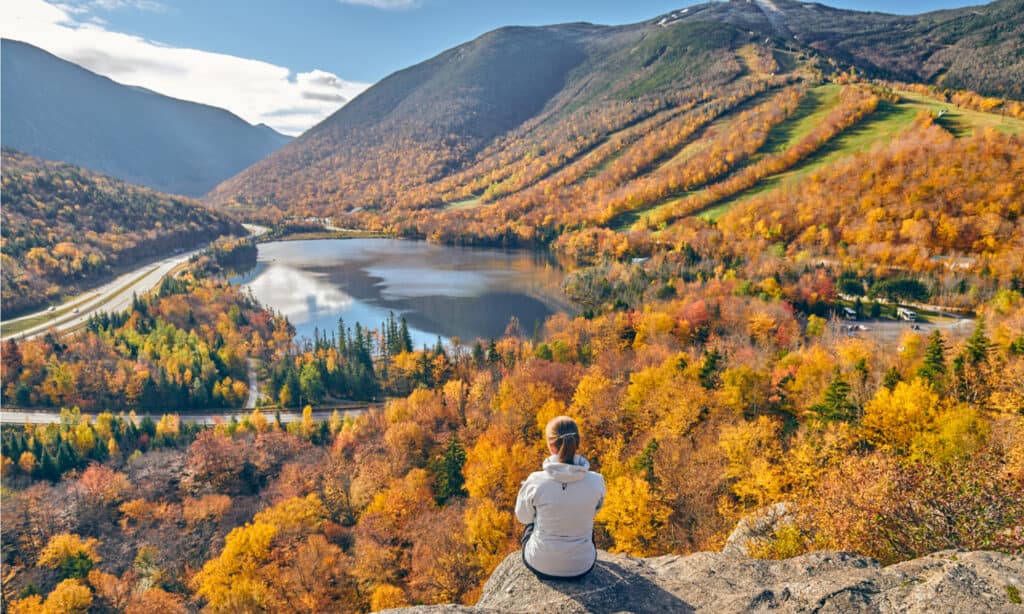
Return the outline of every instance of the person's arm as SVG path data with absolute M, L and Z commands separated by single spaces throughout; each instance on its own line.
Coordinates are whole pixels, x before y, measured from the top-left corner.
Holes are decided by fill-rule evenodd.
M 602 475 L 598 474 L 598 476 L 600 479 L 600 495 L 595 509 L 595 513 L 599 511 L 603 506 L 605 499 L 606 493 L 606 489 L 604 480 Z
M 515 508 L 515 514 L 520 523 L 526 525 L 534 522 L 536 510 L 534 504 L 534 496 L 537 488 L 527 478 L 523 483 L 518 495 Z

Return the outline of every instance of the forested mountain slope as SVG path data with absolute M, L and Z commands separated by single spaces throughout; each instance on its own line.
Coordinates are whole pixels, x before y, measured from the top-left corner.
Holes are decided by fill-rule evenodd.
M 198 196 L 291 140 L 266 126 L 252 126 L 230 112 L 218 108 L 171 98 L 140 88 L 124 86 L 23 42 L 2 40 L 2 144 L 45 159 L 64 161 L 164 192 Z
M 691 141 L 715 133 L 721 116 L 750 122 L 747 112 L 786 84 L 814 85 L 839 77 L 846 81 L 881 78 L 937 86 L 936 95 L 949 98 L 945 91 L 968 88 L 982 94 L 1020 99 L 1024 71 L 1018 52 L 1023 11 L 1019 0 L 1003 0 L 981 7 L 906 16 L 840 10 L 791 0 L 700 4 L 638 24 L 612 27 L 581 24 L 497 30 L 385 79 L 288 146 L 219 186 L 206 198 L 236 211 L 273 218 L 313 214 L 337 217 L 353 211 L 345 225 L 368 225 L 426 237 L 437 224 L 458 234 L 456 222 L 475 221 L 490 225 L 478 208 L 567 172 L 559 187 L 588 180 L 658 131 L 679 136 L 670 147 L 645 155 L 629 176 L 615 174 L 615 184 L 657 171 Z M 501 233 L 532 241 L 561 233 L 559 228 L 548 225 L 525 232 L 505 228 Z M 425 224 L 410 220 L 409 213 L 423 208 L 432 216 L 453 204 L 459 212 Z M 871 112 L 849 110 L 835 121 L 855 123 Z M 547 190 L 545 200 L 555 206 L 575 207 Z M 1009 104 L 997 99 L 985 109 L 1006 112 Z M 725 159 L 727 176 L 736 158 Z
M 188 198 L 171 196 L 128 184 L 69 164 L 45 161 L 5 148 L 2 155 L 2 307 L 5 318 L 43 304 L 77 288 L 88 286 L 118 268 L 144 258 L 169 254 L 172 250 L 191 248 L 225 234 L 244 234 L 245 230 L 238 224 Z

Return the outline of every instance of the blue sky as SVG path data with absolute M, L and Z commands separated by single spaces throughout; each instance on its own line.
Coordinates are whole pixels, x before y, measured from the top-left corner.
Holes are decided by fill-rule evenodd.
M 166 94 L 228 108 L 248 121 L 267 123 L 282 131 L 296 135 L 390 72 L 416 63 L 502 25 L 534 25 L 579 21 L 607 24 L 633 23 L 697 3 L 689 0 L 476 0 L 59 0 L 4 0 L 0 15 L 0 35 L 24 40 L 121 82 L 147 87 Z M 911 13 L 976 4 L 957 0 L 904 1 L 856 0 L 827 0 L 823 3 L 848 9 Z

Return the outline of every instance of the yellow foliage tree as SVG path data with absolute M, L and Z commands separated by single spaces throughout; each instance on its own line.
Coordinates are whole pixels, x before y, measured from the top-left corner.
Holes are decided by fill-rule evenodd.
M 672 510 L 661 501 L 659 497 L 644 479 L 628 475 L 613 478 L 608 490 L 608 494 L 603 506 L 594 520 L 603 524 L 614 541 L 613 552 L 623 552 L 635 556 L 647 556 L 655 553 L 658 531 L 667 522 Z
M 725 453 L 728 462 L 725 477 L 731 481 L 731 489 L 744 507 L 761 507 L 778 499 L 786 486 L 784 473 L 780 463 L 782 455 L 780 440 L 781 425 L 779 421 L 761 415 L 754 421 L 745 421 L 722 429 L 718 443 Z
M 76 579 L 66 579 L 59 583 L 47 597 L 45 603 L 39 595 L 35 595 L 19 600 L 11 602 L 9 612 L 13 614 L 86 614 L 92 605 L 93 595 L 89 588 Z
M 632 422 L 633 431 L 647 431 L 660 422 L 664 422 L 663 429 L 679 434 L 689 428 L 699 415 L 701 407 L 700 400 L 704 395 L 699 393 L 695 396 L 697 384 L 685 372 L 685 355 L 678 355 L 668 358 L 659 365 L 638 371 L 631 375 L 623 404 L 623 409 Z
M 532 466 L 539 463 L 532 451 L 518 441 L 510 446 L 495 443 L 492 439 L 493 432 L 489 431 L 478 439 L 477 443 L 467 453 L 467 458 L 462 470 L 465 477 L 465 487 L 471 498 L 480 499 L 492 499 L 500 508 L 511 509 L 517 495 L 521 481 L 529 474 Z
M 219 556 L 208 561 L 192 580 L 192 584 L 197 594 L 205 598 L 213 611 L 258 611 L 272 609 L 274 605 L 270 588 L 260 571 L 270 555 L 272 541 L 279 531 L 274 525 L 263 522 L 254 522 L 234 529 L 226 536 L 224 548 Z
M 880 388 L 873 399 L 865 407 L 862 423 L 864 439 L 883 450 L 900 455 L 927 454 L 927 449 L 949 439 L 953 431 L 969 429 L 973 414 L 964 408 L 964 417 L 945 416 L 940 421 L 940 414 L 944 413 L 940 396 L 928 383 L 918 377 L 908 382 L 899 382 L 892 391 L 884 387 Z M 936 430 L 937 422 L 943 422 L 942 428 L 947 434 L 943 438 Z
M 389 584 L 381 584 L 375 588 L 371 596 L 371 611 L 379 611 L 392 608 L 400 608 L 408 606 L 409 604 L 404 591 L 399 587 Z
M 101 543 L 95 538 L 82 539 L 79 535 L 72 533 L 54 535 L 43 549 L 37 562 L 37 566 L 57 569 L 72 559 L 82 557 L 88 558 L 94 565 L 102 560 L 96 551 L 96 547 Z
M 464 516 L 467 541 L 472 549 L 477 566 L 487 575 L 491 572 L 513 546 L 508 537 L 514 533 L 513 515 L 508 511 L 500 511 L 492 501 L 484 499 L 465 509 Z
M 254 523 L 266 523 L 277 528 L 285 539 L 291 536 L 308 534 L 319 529 L 327 517 L 327 511 L 318 495 L 314 493 L 303 497 L 293 497 L 285 500 L 272 507 L 257 513 L 254 517 Z

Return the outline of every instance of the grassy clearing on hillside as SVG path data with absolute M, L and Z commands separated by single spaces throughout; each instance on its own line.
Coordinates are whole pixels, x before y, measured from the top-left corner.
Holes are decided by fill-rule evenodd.
M 833 84 L 828 84 L 809 89 L 801 101 L 794 115 L 771 130 L 763 147 L 753 156 L 735 167 L 734 172 L 757 162 L 766 156 L 781 153 L 798 143 L 812 131 L 838 105 L 841 86 Z M 627 229 L 637 222 L 642 216 L 672 205 L 691 195 L 700 193 L 703 188 L 664 200 L 652 206 L 637 210 L 623 216 L 614 229 L 621 231 Z M 681 164 L 707 147 L 707 138 L 699 138 L 692 141 L 671 159 L 665 162 L 662 166 Z M 735 120 L 735 111 L 718 119 L 706 128 L 700 137 L 709 137 Z
M 994 113 L 989 113 L 962 108 L 949 103 L 917 94 L 901 91 L 897 93 L 906 100 L 902 103 L 921 110 L 926 110 L 937 116 L 940 112 L 944 113 L 935 122 L 959 138 L 972 134 L 976 128 L 993 128 L 1005 133 L 1011 134 L 1024 132 L 1024 120 L 1004 116 Z
M 445 210 L 459 210 L 472 209 L 481 205 L 481 195 L 475 195 L 461 200 L 449 202 L 445 208 Z
M 995 114 L 963 109 L 948 103 L 918 95 L 900 92 L 904 100 L 896 104 L 882 102 L 875 113 L 839 136 L 795 168 L 763 180 L 753 187 L 697 214 L 703 220 L 714 221 L 735 204 L 777 188 L 790 181 L 796 181 L 826 165 L 850 154 L 865 151 L 880 143 L 889 141 L 909 126 L 920 111 L 926 111 L 936 116 L 943 110 L 943 115 L 936 120 L 938 124 L 958 138 L 970 135 L 978 128 L 992 128 L 1009 133 L 1024 133 L 1024 121 Z
M 705 150 L 710 142 L 716 134 L 730 125 L 739 114 L 754 108 L 765 101 L 765 99 L 779 90 L 772 88 L 755 95 L 728 111 L 693 134 L 675 154 L 667 154 L 655 162 L 648 173 L 658 172 L 663 169 L 682 164 Z M 642 213 L 652 208 L 648 208 L 634 212 Z M 736 168 L 741 168 L 745 163 L 737 164 Z
M 764 147 L 750 161 L 755 162 L 766 156 L 783 152 L 800 142 L 804 138 L 818 125 L 823 121 L 839 102 L 839 96 L 842 86 L 831 84 L 827 84 L 810 89 L 800 103 L 794 115 L 771 130 Z

